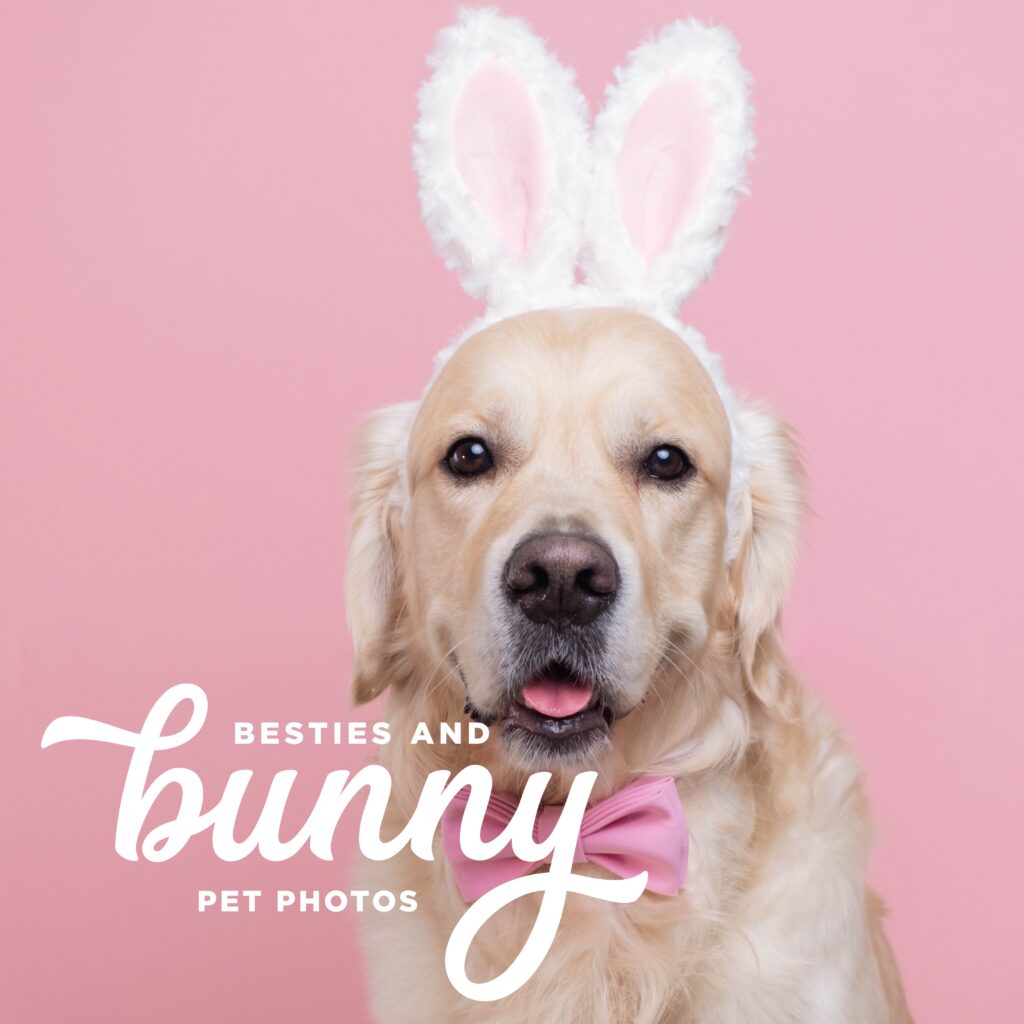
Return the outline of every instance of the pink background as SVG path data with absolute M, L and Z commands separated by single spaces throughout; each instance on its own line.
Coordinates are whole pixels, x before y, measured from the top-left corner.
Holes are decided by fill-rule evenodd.
M 346 713 L 349 650 L 341 602 L 347 453 L 352 428 L 370 407 L 418 394 L 434 352 L 476 309 L 434 256 L 419 221 L 408 147 L 425 53 L 454 8 L 448 3 L 4 2 L 0 9 L 0 303 L 2 452 L 0 658 L 3 687 L 3 876 L 0 1017 L 17 1022 L 366 1020 L 352 915 L 196 914 L 196 888 L 332 888 L 345 885 L 352 828 L 341 839 L 342 862 L 219 863 L 201 840 L 170 864 L 125 863 L 111 849 L 126 752 L 85 743 L 38 750 L 48 720 L 75 712 L 136 728 L 157 695 L 175 681 L 200 682 L 213 704 L 205 732 L 183 755 L 215 795 L 230 768 L 300 768 L 309 797 L 327 769 L 359 764 L 360 749 L 232 747 L 233 719 L 331 720 Z M 881 836 L 871 874 L 892 907 L 890 930 L 920 1022 L 1006 1021 L 1019 1015 L 1024 698 L 1019 680 L 1021 544 L 1020 314 L 1022 9 L 1018 2 L 807 4 L 637 2 L 605 4 L 514 2 L 578 74 L 592 104 L 625 50 L 662 22 L 689 12 L 730 25 L 756 78 L 759 146 L 751 200 L 742 205 L 716 277 L 684 311 L 725 356 L 734 383 L 769 400 L 798 428 L 807 451 L 814 511 L 787 620 L 788 646 L 807 680 L 840 713 L 865 764 Z

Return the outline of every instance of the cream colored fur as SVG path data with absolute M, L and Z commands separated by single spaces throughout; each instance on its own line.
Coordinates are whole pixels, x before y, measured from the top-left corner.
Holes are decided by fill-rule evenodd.
M 393 776 L 392 827 L 405 823 L 428 771 L 479 761 L 490 767 L 499 788 L 515 790 L 531 767 L 506 755 L 498 727 L 484 748 L 408 745 L 415 723 L 460 720 L 467 691 L 484 700 L 493 684 L 491 603 L 494 571 L 518 536 L 539 522 L 582 524 L 608 539 L 634 591 L 616 618 L 624 676 L 630 673 L 636 707 L 613 726 L 611 749 L 595 764 L 562 769 L 555 777 L 559 789 L 583 766 L 601 772 L 595 800 L 648 772 L 674 774 L 691 829 L 691 858 L 686 888 L 676 899 L 646 894 L 635 905 L 615 906 L 572 896 L 553 948 L 537 975 L 509 999 L 490 1004 L 468 1002 L 454 992 L 445 975 L 442 952 L 464 907 L 441 849 L 432 864 L 407 855 L 364 867 L 362 881 L 371 888 L 415 889 L 420 907 L 414 914 L 364 914 L 361 920 L 373 1009 L 381 1024 L 742 1024 L 901 1024 L 910 1020 L 882 924 L 882 906 L 864 882 L 871 831 L 857 763 L 830 716 L 798 683 L 780 645 L 776 621 L 793 570 L 802 502 L 799 462 L 786 429 L 766 410 L 748 406 L 742 413 L 751 464 L 739 551 L 731 564 L 724 559 L 731 431 L 715 387 L 697 359 L 667 328 L 637 313 L 601 310 L 531 313 L 499 323 L 466 342 L 445 366 L 422 402 L 377 413 L 362 433 L 355 482 L 347 596 L 355 641 L 354 696 L 360 702 L 386 690 L 394 738 L 381 757 Z M 638 482 L 627 452 L 645 433 L 684 438 L 699 476 L 672 494 Z M 482 981 L 502 971 L 522 945 L 537 905 L 519 902 L 503 911 L 480 935 L 469 963 L 470 976 Z M 501 452 L 493 479 L 457 487 L 439 466 L 448 444 L 463 433 L 486 433 Z M 415 413 L 408 451 L 402 445 Z

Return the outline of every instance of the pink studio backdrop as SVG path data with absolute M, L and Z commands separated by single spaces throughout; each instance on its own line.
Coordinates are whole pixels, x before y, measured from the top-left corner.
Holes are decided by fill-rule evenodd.
M 0 664 L 3 686 L 3 881 L 0 1018 L 17 1022 L 367 1020 L 353 914 L 196 914 L 197 888 L 332 889 L 347 884 L 347 862 L 219 863 L 202 838 L 169 864 L 127 863 L 112 852 L 125 751 L 83 743 L 39 750 L 44 725 L 60 714 L 85 714 L 136 729 L 156 696 L 175 681 L 199 682 L 212 700 L 205 732 L 181 754 L 215 796 L 231 768 L 299 768 L 308 798 L 330 768 L 358 766 L 362 749 L 232 747 L 232 720 L 332 720 L 346 715 L 349 647 L 342 600 L 347 454 L 353 427 L 371 407 L 419 394 L 436 348 L 476 310 L 433 254 L 419 220 L 408 146 L 425 56 L 452 3 L 5 2 L 0 9 L 0 422 L 2 426 Z M 690 13 L 730 25 L 755 76 L 759 142 L 751 199 L 741 206 L 717 274 L 684 311 L 724 355 L 734 383 L 771 401 L 800 431 L 809 461 L 813 515 L 787 620 L 788 646 L 807 680 L 842 717 L 865 765 L 881 834 L 871 874 L 892 908 L 890 931 L 919 1021 L 939 1024 L 1016 1019 L 1019 1012 L 1024 689 L 1020 684 L 1021 475 L 1019 270 L 1024 164 L 1020 125 L 1022 9 L 1019 3 L 754 3 L 584 2 L 511 2 L 577 71 L 592 106 L 623 53 L 662 22 Z M 355 849 L 350 825 L 338 846 Z

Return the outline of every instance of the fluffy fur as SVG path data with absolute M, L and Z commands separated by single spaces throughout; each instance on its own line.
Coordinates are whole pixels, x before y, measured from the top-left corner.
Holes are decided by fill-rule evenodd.
M 640 301 L 645 307 L 672 312 L 710 272 L 725 240 L 725 229 L 731 219 L 739 196 L 746 191 L 746 164 L 753 150 L 752 111 L 749 96 L 749 76 L 739 61 L 737 41 L 723 28 L 706 26 L 692 19 L 667 25 L 656 39 L 637 48 L 615 74 L 616 84 L 609 87 L 603 107 L 595 120 L 592 142 L 594 168 L 586 227 L 583 265 L 589 279 L 615 304 Z M 713 124 L 713 154 L 701 200 L 686 218 L 671 246 L 649 269 L 633 247 L 622 222 L 616 166 L 628 128 L 640 106 L 663 81 L 681 73 L 700 91 Z
M 492 9 L 462 10 L 456 23 L 440 32 L 429 61 L 434 73 L 420 91 L 414 151 L 423 219 L 440 254 L 458 273 L 465 289 L 497 310 L 523 309 L 533 305 L 555 304 L 571 290 L 587 193 L 589 166 L 586 104 L 574 84 L 574 74 L 560 65 L 521 20 L 502 16 Z M 458 171 L 452 128 L 453 114 L 465 86 L 480 69 L 494 61 L 515 72 L 531 96 L 543 135 L 546 190 L 538 237 L 524 260 L 513 255 L 483 215 Z
M 395 737 L 382 756 L 395 781 L 391 826 L 397 829 L 411 812 L 428 771 L 486 763 L 500 789 L 516 791 L 531 768 L 551 769 L 560 792 L 582 766 L 599 770 L 598 799 L 641 774 L 673 774 L 691 827 L 691 860 L 686 890 L 674 899 L 646 894 L 632 906 L 607 906 L 572 896 L 554 947 L 537 975 L 521 991 L 496 1004 L 467 1003 L 451 989 L 442 966 L 445 943 L 464 906 L 442 852 L 432 864 L 407 856 L 366 867 L 363 882 L 370 887 L 417 890 L 421 903 L 415 915 L 365 915 L 364 935 L 373 1004 L 379 1021 L 599 1024 L 902 1024 L 910 1020 L 882 926 L 882 907 L 864 883 L 871 829 L 856 762 L 829 715 L 799 686 L 780 646 L 776 622 L 795 559 L 802 493 L 798 458 L 785 428 L 762 407 L 742 411 L 753 460 L 737 556 L 728 566 L 723 557 L 730 434 L 717 393 L 699 362 L 661 324 L 636 313 L 610 311 L 532 313 L 502 322 L 468 341 L 445 367 L 418 409 L 406 460 L 411 500 L 404 514 L 386 498 L 400 471 L 393 448 L 411 409 L 398 406 L 373 418 L 362 435 L 354 495 L 349 600 L 356 641 L 355 698 L 360 701 L 391 687 L 387 712 Z M 516 540 L 542 523 L 578 524 L 608 541 L 633 595 L 615 612 L 611 653 L 629 710 L 613 727 L 610 747 L 590 764 L 526 764 L 506 751 L 497 728 L 485 747 L 409 746 L 415 723 L 458 720 L 468 692 L 479 705 L 489 700 L 497 669 L 490 655 L 501 643 L 501 605 L 493 600 L 495 573 Z M 685 437 L 700 474 L 682 490 L 667 492 L 637 482 L 623 453 L 639 428 Z M 500 914 L 477 940 L 470 976 L 491 978 L 509 963 L 533 920 L 537 904 L 527 901 Z M 502 459 L 492 479 L 470 485 L 452 484 L 439 464 L 452 437 L 467 431 L 491 437 Z
M 481 761 L 501 790 L 516 791 L 531 770 L 551 770 L 555 803 L 581 768 L 598 770 L 597 800 L 645 773 L 674 776 L 691 827 L 690 870 L 685 891 L 673 899 L 647 894 L 631 906 L 610 906 L 571 896 L 555 945 L 537 975 L 510 998 L 486 1006 L 459 998 L 445 976 L 442 951 L 465 908 L 440 848 L 433 863 L 406 855 L 365 869 L 367 886 L 419 892 L 415 915 L 363 915 L 373 1005 L 381 1024 L 534 1024 L 904 1024 L 910 1020 L 881 923 L 882 906 L 864 884 L 870 827 L 857 765 L 831 719 L 798 685 L 780 646 L 776 623 L 793 568 L 802 503 L 799 463 L 787 432 L 768 411 L 739 403 L 700 334 L 675 319 L 675 307 L 710 271 L 723 243 L 753 144 L 748 80 L 731 35 L 690 21 L 673 24 L 628 58 L 588 139 L 586 110 L 571 78 L 522 22 L 485 10 L 467 11 L 440 35 L 421 97 L 415 151 L 423 216 L 437 247 L 471 292 L 489 303 L 483 317 L 443 353 L 423 399 L 378 412 L 362 433 L 354 486 L 347 595 L 355 648 L 353 695 L 358 703 L 387 692 L 394 739 L 381 756 L 395 780 L 390 823 L 397 831 L 413 811 L 426 773 Z M 591 660 L 618 717 L 602 748 L 572 757 L 506 748 L 499 727 L 520 623 L 502 587 L 502 567 L 521 538 L 552 529 L 593 534 L 613 553 L 623 585 L 592 637 Z M 499 914 L 476 940 L 469 975 L 493 977 L 509 965 L 537 912 L 528 899 Z M 416 723 L 458 720 L 467 699 L 500 721 L 484 747 L 409 745 Z M 443 469 L 448 446 L 466 436 L 484 438 L 496 456 L 493 473 L 458 484 Z M 660 488 L 642 473 L 644 452 L 667 442 L 684 448 L 698 467 L 684 485 Z M 460 175 L 458 112 L 466 91 L 475 98 L 473 136 L 487 186 L 480 197 Z M 497 64 L 518 97 L 511 119 L 473 92 L 482 70 Z M 631 128 L 655 107 L 667 132 L 631 149 Z M 500 225 L 489 222 L 487 196 L 510 195 L 508 183 L 522 182 L 529 201 L 497 206 Z M 638 235 L 635 206 L 645 214 L 682 210 Z M 538 185 L 535 139 L 540 139 L 543 188 Z M 688 153 L 690 124 L 700 136 Z

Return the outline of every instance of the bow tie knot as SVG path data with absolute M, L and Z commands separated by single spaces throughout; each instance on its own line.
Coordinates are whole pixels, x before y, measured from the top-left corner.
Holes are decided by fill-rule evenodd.
M 587 809 L 582 818 L 573 863 L 593 863 L 624 879 L 648 871 L 647 890 L 674 897 L 684 886 L 688 854 L 688 834 L 685 816 L 672 777 L 643 777 Z M 459 837 L 468 798 L 465 789 L 455 796 L 444 812 L 442 827 L 443 844 L 463 898 L 471 902 L 500 884 L 522 876 L 550 860 L 522 861 L 508 845 L 487 861 L 472 860 L 464 854 Z M 516 798 L 500 793 L 492 794 L 484 818 L 483 838 L 493 838 L 501 833 L 517 809 Z M 536 844 L 550 837 L 562 814 L 562 805 L 544 805 L 533 823 L 533 839 Z

